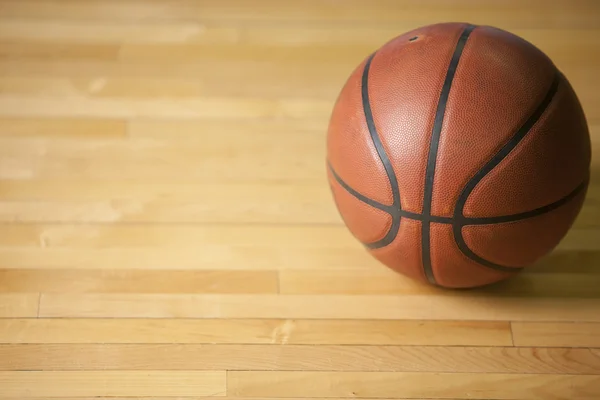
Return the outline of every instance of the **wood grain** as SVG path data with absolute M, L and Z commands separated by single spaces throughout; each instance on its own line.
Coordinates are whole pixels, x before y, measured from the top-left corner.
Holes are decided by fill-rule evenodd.
M 570 321 L 600 322 L 600 299 L 568 298 L 522 298 L 443 295 L 406 295 L 390 296 L 330 295 L 198 295 L 159 294 L 155 295 L 133 294 L 62 294 L 42 293 L 39 315 L 43 317 L 78 318 L 129 318 L 136 317 L 159 318 L 286 318 L 335 319 L 406 319 L 453 320 L 458 319 L 508 321 L 512 320 L 561 322 Z
M 278 276 L 276 271 L 175 271 L 109 270 L 40 270 L 10 269 L 0 271 L 0 293 L 5 292 L 86 293 L 264 293 L 270 293 L 274 294 L 278 292 Z
M 283 398 L 324 396 L 353 398 L 358 397 L 372 398 L 387 397 L 427 397 L 445 399 L 462 399 L 473 398 L 473 394 L 488 399 L 519 400 L 545 400 L 549 398 L 572 398 L 594 400 L 600 393 L 600 375 L 548 375 L 528 374 L 524 375 L 506 374 L 381 372 L 277 372 L 255 371 L 231 371 L 227 373 L 228 381 L 228 394 L 240 396 L 259 396 Z
M 177 370 L 280 371 L 374 371 L 500 373 L 529 374 L 600 374 L 600 355 L 586 349 L 487 347 L 353 346 L 256 345 L 201 345 L 179 344 L 88 344 L 20 344 L 16 345 L 0 345 L 0 370 L 44 370 L 67 371 L 88 370 Z
M 419 345 L 510 346 L 512 342 L 510 326 L 507 322 L 472 321 L 348 320 L 314 320 L 232 319 L 141 319 L 22 319 L 0 320 L 0 343 L 54 343 L 58 344 L 73 343 L 121 343 L 125 344 L 146 343 L 197 343 L 246 344 L 359 345 Z
M 280 270 L 280 292 L 284 294 L 370 294 L 374 295 L 395 294 L 433 294 L 440 293 L 436 289 L 401 276 L 388 269 L 374 269 L 370 270 Z M 600 275 L 568 273 L 542 273 L 543 264 L 536 270 L 524 272 L 507 281 L 479 290 L 470 291 L 472 296 L 487 296 L 493 293 L 497 296 L 528 297 L 558 297 L 595 298 L 600 297 Z M 463 295 L 457 291 L 458 296 Z
M 36 317 L 38 313 L 40 294 L 36 293 L 0 293 L 0 318 L 13 318 Z
M 53 397 L 96 396 L 114 397 L 145 396 L 223 396 L 225 392 L 225 372 L 213 371 L 158 371 L 0 371 L 0 385 L 2 389 L 1 396 L 10 396 L 23 398 L 44 396 Z
M 522 322 L 515 322 L 511 324 L 515 345 L 522 346 L 529 346 L 527 345 L 540 346 L 571 347 L 600 347 L 600 324 L 594 323 L 581 323 L 577 322 L 565 323 L 544 323 Z
M 442 0 L 427 0 L 427 13 L 417 3 L 399 3 L 387 0 L 379 0 L 374 3 L 366 3 L 360 0 L 351 0 L 342 11 L 333 4 L 312 0 L 304 1 L 302 5 L 293 3 L 282 5 L 273 0 L 260 0 L 250 5 L 242 0 L 231 0 L 224 3 L 210 0 L 196 1 L 187 0 L 166 5 L 163 1 L 157 0 L 146 2 L 131 0 L 116 3 L 94 0 L 83 6 L 75 0 L 60 1 L 40 0 L 24 3 L 17 0 L 9 0 L 3 7 L 4 17 L 50 18 L 62 20 L 105 20 L 123 22 L 136 22 L 143 14 L 145 22 L 168 21 L 219 21 L 223 20 L 248 21 L 265 21 L 282 23 L 301 22 L 327 22 L 396 23 L 401 22 L 413 24 L 431 23 L 442 18 L 453 20 L 461 19 L 492 23 L 514 27 L 526 26 L 531 27 L 548 26 L 548 17 L 557 16 L 554 26 L 575 28 L 590 27 L 598 27 L 598 10 L 594 3 L 585 0 L 571 1 L 561 0 L 549 4 L 540 0 L 529 1 L 526 5 L 516 0 L 497 2 L 490 4 L 474 4 L 463 1 L 456 1 L 450 4 Z
M 76 397 L 69 397 L 68 400 L 113 400 L 117 399 L 130 400 L 173 400 L 173 397 L 158 397 L 154 396 L 150 397 L 146 396 L 129 396 L 125 397 L 117 396 L 106 397 L 102 396 L 94 397 L 82 397 L 78 396 Z M 194 396 L 187 396 L 183 397 L 179 396 L 179 397 L 174 398 L 178 400 L 222 400 L 225 398 L 221 396 L 198 397 Z M 228 396 L 224 399 L 231 400 L 272 400 L 272 398 L 259 397 L 261 398 L 253 397 L 234 397 Z M 27 397 L 27 400 L 55 400 L 57 397 Z M 2 400 L 22 400 L 22 398 L 6 397 L 2 397 Z M 431 400 L 433 399 L 415 398 L 414 397 L 406 400 Z M 378 400 L 405 400 L 401 398 L 388 399 L 378 398 Z M 311 400 L 308 398 L 296 398 L 293 400 Z M 329 400 L 343 400 L 340 398 L 326 398 Z M 354 398 L 360 400 L 362 399 Z
M 0 0 L 0 400 L 184 400 L 352 399 L 404 400 L 597 400 L 600 396 L 600 181 L 600 3 L 586 0 L 528 1 L 423 0 L 324 1 L 228 0 Z M 415 282 L 384 267 L 347 231 L 331 197 L 326 175 L 326 136 L 331 110 L 344 82 L 360 62 L 393 37 L 420 26 L 441 21 L 462 21 L 508 29 L 544 51 L 572 83 L 588 120 L 592 147 L 591 178 L 585 203 L 571 230 L 553 252 L 508 281 L 473 290 L 450 291 Z
M 0 260 L 3 269 L 66 269 L 114 269 L 114 265 L 120 265 L 127 269 L 202 269 L 206 270 L 225 269 L 263 270 L 268 269 L 356 269 L 369 270 L 385 268 L 366 252 L 342 225 L 214 224 L 138 224 L 0 224 Z M 565 264 L 553 266 L 560 272 L 565 272 L 565 268 L 584 268 L 594 275 L 598 270 L 594 266 L 600 247 L 600 231 L 594 228 L 571 229 L 550 259 Z M 570 263 L 577 257 L 585 264 L 572 267 Z M 588 258 L 580 257 L 578 252 L 587 252 Z M 569 257 L 559 256 L 564 252 L 572 253 Z

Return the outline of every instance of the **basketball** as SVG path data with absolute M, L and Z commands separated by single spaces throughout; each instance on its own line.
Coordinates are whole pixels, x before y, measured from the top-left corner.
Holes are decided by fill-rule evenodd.
M 366 57 L 345 82 L 333 107 L 327 134 L 327 174 L 335 204 L 348 230 L 382 264 L 411 278 L 446 288 L 468 288 L 486 285 L 509 278 L 551 253 L 570 230 L 581 209 L 586 194 L 590 172 L 591 146 L 586 119 L 578 98 L 568 80 L 545 53 L 523 38 L 499 28 L 458 23 L 442 23 L 419 28 L 394 38 Z

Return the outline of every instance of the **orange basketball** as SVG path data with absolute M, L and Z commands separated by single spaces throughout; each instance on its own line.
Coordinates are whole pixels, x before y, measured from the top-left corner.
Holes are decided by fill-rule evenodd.
M 419 28 L 391 40 L 362 62 L 344 85 L 333 109 L 327 137 L 328 176 L 336 205 L 349 231 L 383 264 L 410 277 L 443 287 L 458 288 L 481 286 L 508 278 L 552 251 L 570 229 L 582 206 L 588 185 L 591 156 L 589 132 L 582 107 L 567 79 L 544 53 L 527 41 L 501 29 L 458 23 L 444 23 Z

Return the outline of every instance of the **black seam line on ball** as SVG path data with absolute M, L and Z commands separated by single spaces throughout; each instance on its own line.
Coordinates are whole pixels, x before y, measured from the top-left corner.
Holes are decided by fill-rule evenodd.
M 519 221 L 539 216 L 552 211 L 567 203 L 578 195 L 582 191 L 586 188 L 588 180 L 586 180 L 576 187 L 574 190 L 564 197 L 554 202 L 532 210 L 520 213 L 508 215 L 489 217 L 463 217 L 456 221 L 456 224 L 464 226 L 465 225 L 479 225 L 498 224 Z
M 422 214 L 421 214 L 399 209 L 392 205 L 388 205 L 381 203 L 366 196 L 357 191 L 347 184 L 337 173 L 328 161 L 328 167 L 337 183 L 350 194 L 362 202 L 370 206 L 390 214 L 391 218 L 406 218 L 420 221 L 424 220 Z M 432 222 L 446 223 L 447 224 L 453 223 L 453 217 L 433 216 L 431 218 Z
M 438 223 L 458 225 L 461 227 L 468 225 L 482 225 L 497 224 L 515 222 L 539 216 L 552 211 L 566 204 L 586 188 L 589 180 L 588 178 L 570 193 L 564 197 L 554 202 L 535 209 L 519 213 L 507 215 L 488 217 L 460 217 L 458 220 L 453 217 L 435 216 L 430 216 L 429 221 L 433 223 Z M 375 200 L 371 199 L 360 193 L 351 187 L 342 179 L 328 161 L 328 167 L 337 182 L 350 194 L 362 202 L 366 204 L 389 214 L 393 217 L 397 215 L 404 218 L 420 221 L 424 221 L 424 215 L 404 210 L 399 210 L 390 205 L 386 205 Z
M 425 275 L 431 284 L 437 284 L 433 272 L 431 261 L 430 236 L 431 211 L 433 192 L 433 186 L 438 149 L 443 122 L 447 103 L 453 80 L 463 51 L 466 43 L 470 35 L 475 28 L 475 25 L 468 25 L 461 34 L 455 48 L 449 65 L 446 74 L 438 102 L 433 127 L 426 168 L 423 205 L 423 216 L 421 244 L 422 246 L 422 262 Z
M 560 75 L 556 73 L 548 91 L 542 101 L 527 120 L 509 140 L 467 183 L 459 196 L 454 213 L 454 220 L 459 221 L 465 220 L 464 213 L 465 204 L 471 193 L 480 181 L 500 163 L 522 140 L 540 118 L 551 103 L 558 89 L 560 79 Z M 508 267 L 492 262 L 481 257 L 474 253 L 467 245 L 462 234 L 462 224 L 454 224 L 453 230 L 456 243 L 464 255 L 477 262 L 487 267 L 501 271 L 515 271 L 514 267 Z M 489 217 L 498 219 L 499 217 Z M 500 222 L 509 222 L 500 220 Z M 535 210 L 528 213 L 536 212 Z
M 371 64 L 376 53 L 373 53 L 368 59 L 363 70 L 361 82 L 361 93 L 363 109 L 368 129 L 373 143 L 386 172 L 387 177 L 391 187 L 393 202 L 392 207 L 400 211 L 401 207 L 399 188 L 395 172 L 389 158 L 386 153 L 375 126 L 369 98 L 369 73 Z M 375 242 L 365 244 L 365 246 L 372 249 L 384 247 L 390 244 L 396 237 L 398 233 L 400 224 L 400 212 L 392 214 L 392 224 L 385 236 L 381 239 Z
M 328 167 L 336 181 L 350 194 L 355 197 L 362 202 L 380 210 L 384 211 L 389 214 L 393 216 L 395 210 L 393 206 L 383 204 L 377 201 L 367 197 L 357 191 L 348 185 L 337 173 L 328 161 Z

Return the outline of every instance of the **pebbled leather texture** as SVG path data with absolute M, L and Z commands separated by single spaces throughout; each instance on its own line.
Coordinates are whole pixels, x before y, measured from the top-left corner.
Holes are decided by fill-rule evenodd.
M 498 28 L 457 23 L 444 23 L 419 28 L 392 39 L 361 63 L 352 73 L 334 105 L 327 135 L 328 176 L 336 205 L 349 230 L 383 264 L 412 278 L 445 287 L 464 288 L 485 285 L 508 278 L 552 251 L 571 227 L 583 204 L 591 160 L 590 139 L 586 119 L 577 97 L 569 83 L 543 52 L 524 39 Z M 436 113 L 442 121 L 435 141 Z M 386 162 L 391 165 L 392 173 L 384 167 Z M 383 150 L 377 153 L 378 140 Z M 394 190 L 400 201 L 394 202 Z M 426 179 L 428 169 L 433 175 Z

